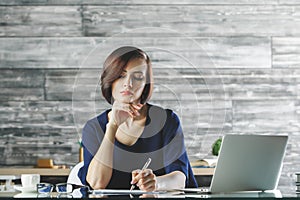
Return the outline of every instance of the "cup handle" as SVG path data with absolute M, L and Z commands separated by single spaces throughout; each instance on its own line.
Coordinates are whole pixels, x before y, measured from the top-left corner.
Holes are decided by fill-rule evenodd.
M 37 176 L 33 176 L 32 179 L 31 183 L 37 182 L 38 178 Z

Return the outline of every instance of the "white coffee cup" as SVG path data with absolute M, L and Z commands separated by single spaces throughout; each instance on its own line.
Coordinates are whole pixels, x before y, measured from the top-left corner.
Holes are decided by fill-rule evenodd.
M 33 188 L 31 187 L 36 187 L 37 184 L 40 183 L 40 175 L 38 174 L 21 174 L 21 179 L 22 187 L 28 187 L 26 188 L 30 187 Z

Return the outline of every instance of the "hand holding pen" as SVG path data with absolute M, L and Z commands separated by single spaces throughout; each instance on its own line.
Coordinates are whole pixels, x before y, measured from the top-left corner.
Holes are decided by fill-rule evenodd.
M 141 170 L 134 170 L 132 173 L 132 179 L 131 183 L 132 185 L 130 189 L 131 190 L 133 190 L 135 187 L 135 183 L 141 190 L 148 191 L 154 191 L 156 188 L 156 177 L 154 173 L 153 173 L 151 169 L 147 169 L 151 162 L 151 158 L 149 158 Z

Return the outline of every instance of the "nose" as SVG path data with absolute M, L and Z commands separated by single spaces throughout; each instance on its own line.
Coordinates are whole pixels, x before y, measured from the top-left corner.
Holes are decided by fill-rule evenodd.
M 132 80 L 130 76 L 128 76 L 125 80 L 123 85 L 125 88 L 128 87 L 132 87 Z

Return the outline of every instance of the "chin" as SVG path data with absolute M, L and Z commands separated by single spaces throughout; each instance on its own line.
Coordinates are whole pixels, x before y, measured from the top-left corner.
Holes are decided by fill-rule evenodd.
M 119 99 L 120 102 L 125 103 L 131 103 L 135 100 L 132 99 L 132 97 L 123 97 Z

